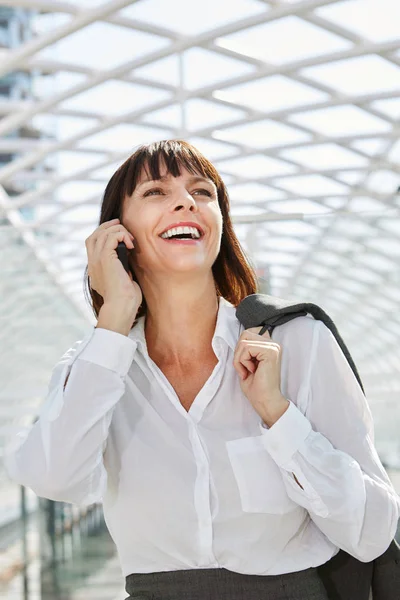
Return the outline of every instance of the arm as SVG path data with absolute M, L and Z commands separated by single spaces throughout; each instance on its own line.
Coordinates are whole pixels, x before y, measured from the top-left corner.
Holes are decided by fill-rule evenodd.
M 54 368 L 46 401 L 40 412 L 39 418 L 29 431 L 19 433 L 6 450 L 5 465 L 10 477 L 17 482 L 32 489 L 37 495 L 55 500 L 83 504 L 90 504 L 100 500 L 106 485 L 106 473 L 103 463 L 103 455 L 114 408 L 125 392 L 125 377 L 131 364 L 137 344 L 124 335 L 105 329 L 97 328 L 78 345 L 69 350 Z
M 330 330 L 322 322 L 316 322 L 310 344 L 304 346 L 310 354 L 308 397 L 306 416 L 291 402 L 289 408 L 270 429 L 262 428 L 264 445 L 281 470 L 288 495 L 297 503 L 307 509 L 312 519 L 331 542 L 363 562 L 368 562 L 379 556 L 387 549 L 395 534 L 399 516 L 400 502 L 382 465 L 373 444 L 373 425 L 371 413 L 364 395 L 348 363 Z

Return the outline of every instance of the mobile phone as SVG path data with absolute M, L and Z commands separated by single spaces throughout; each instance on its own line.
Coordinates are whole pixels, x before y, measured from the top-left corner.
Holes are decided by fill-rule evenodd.
M 118 257 L 121 262 L 127 273 L 130 273 L 130 269 L 127 252 L 127 248 L 124 242 L 119 242 L 116 250 Z

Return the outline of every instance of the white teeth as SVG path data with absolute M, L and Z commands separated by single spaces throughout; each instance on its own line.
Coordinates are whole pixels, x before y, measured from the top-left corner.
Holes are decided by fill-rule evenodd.
M 196 239 L 200 238 L 200 233 L 198 229 L 194 227 L 191 227 L 185 226 L 183 227 L 179 227 L 173 228 L 165 232 L 160 236 L 165 239 L 170 238 L 175 235 L 184 234 L 191 234 L 192 238 Z

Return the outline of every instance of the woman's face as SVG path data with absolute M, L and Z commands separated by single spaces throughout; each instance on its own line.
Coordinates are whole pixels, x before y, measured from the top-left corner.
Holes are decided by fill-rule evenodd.
M 145 274 L 170 273 L 186 273 L 200 270 L 206 272 L 210 270 L 219 253 L 222 233 L 222 216 L 218 202 L 216 185 L 210 180 L 193 174 L 182 168 L 180 176 L 174 177 L 166 172 L 166 169 L 161 170 L 161 180 L 151 181 L 144 171 L 132 195 L 124 199 L 122 223 L 134 236 L 135 248 L 132 252 L 132 259 L 136 268 Z M 182 222 L 190 222 L 198 225 L 203 234 L 199 239 L 182 242 L 163 239 L 160 234 Z

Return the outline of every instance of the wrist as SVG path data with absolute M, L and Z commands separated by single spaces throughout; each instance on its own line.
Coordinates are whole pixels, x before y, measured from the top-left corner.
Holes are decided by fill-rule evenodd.
M 101 328 L 110 330 L 127 336 L 131 329 L 138 310 L 137 306 L 127 302 L 120 302 L 118 303 L 104 303 L 99 312 L 96 328 Z
M 280 398 L 268 404 L 267 410 L 263 411 L 261 416 L 263 421 L 268 427 L 272 427 L 281 417 L 287 410 L 290 405 L 290 401 L 282 396 Z

